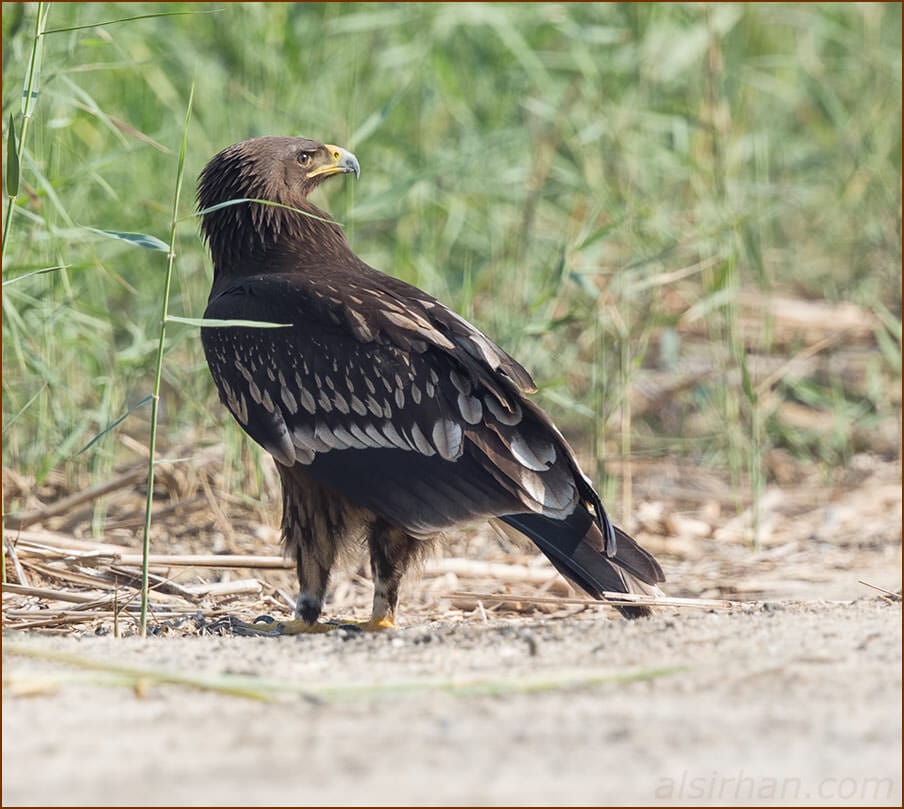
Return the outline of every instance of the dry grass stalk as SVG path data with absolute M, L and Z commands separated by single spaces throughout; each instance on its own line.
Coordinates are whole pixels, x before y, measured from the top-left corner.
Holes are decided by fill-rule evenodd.
M 149 580 L 155 595 L 165 594 L 179 597 L 190 602 L 195 601 L 195 596 L 179 584 L 167 578 L 149 572 Z M 120 565 L 110 565 L 109 570 L 115 576 L 125 580 L 121 583 L 137 588 L 141 586 L 141 572 L 139 568 L 133 569 Z
M 20 585 L 4 584 L 3 589 L 4 594 L 17 595 L 36 598 L 43 600 L 58 601 L 80 604 L 86 608 L 93 607 L 106 607 L 112 605 L 118 605 L 119 609 L 125 610 L 138 609 L 131 601 L 136 597 L 137 591 L 122 593 L 117 588 L 110 592 L 105 592 L 96 590 L 88 591 L 76 591 L 42 587 L 25 587 Z M 154 591 L 154 595 L 156 608 L 169 610 L 171 604 L 180 604 L 187 600 L 183 597 L 160 592 Z M 196 598 L 192 596 L 188 599 L 190 603 L 196 602 Z
M 873 340 L 878 319 L 874 313 L 863 307 L 849 302 L 832 302 L 824 300 L 807 300 L 754 290 L 744 290 L 739 297 L 739 324 L 742 335 L 748 343 L 752 343 L 762 334 L 762 321 L 764 313 L 771 319 L 773 340 L 780 345 L 790 345 L 801 339 L 805 345 L 813 345 L 830 336 L 844 340 L 847 345 L 857 342 L 866 343 Z M 705 334 L 704 307 L 692 306 L 681 319 L 678 330 L 683 334 Z
M 177 567 L 181 566 L 196 567 L 263 569 L 290 569 L 294 568 L 294 563 L 281 556 L 269 556 L 226 554 L 150 554 L 149 558 L 151 566 L 164 567 Z M 141 555 L 132 553 L 119 553 L 114 555 L 115 561 L 124 565 L 133 565 L 140 564 Z
M 902 601 L 902 597 L 901 593 L 888 590 L 880 586 L 872 584 L 863 580 L 858 579 L 858 583 L 876 590 L 888 597 L 887 598 L 898 602 Z
M 522 583 L 544 585 L 559 579 L 558 573 L 550 566 L 538 567 L 455 558 L 428 560 L 424 566 L 424 575 L 429 576 L 439 576 L 451 573 L 462 577 L 498 580 L 503 583 Z
M 27 551 L 32 553 L 42 551 L 62 556 L 111 554 L 123 551 L 123 546 L 90 540 L 80 540 L 70 535 L 46 530 L 34 529 L 17 531 L 15 540 L 19 551 Z
M 34 597 L 42 599 L 84 604 L 97 602 L 105 598 L 106 594 L 99 592 L 78 592 L 6 583 L 2 588 L 4 593 Z
M 597 607 L 605 605 L 618 605 L 635 604 L 656 607 L 667 607 L 733 610 L 746 606 L 741 602 L 719 599 L 653 597 L 644 595 L 606 592 L 602 600 L 509 594 L 493 594 L 469 592 L 452 592 L 445 597 L 452 599 L 474 599 L 478 604 L 482 601 L 490 601 L 500 603 L 515 603 L 546 604 L 566 606 L 582 606 Z
M 93 562 L 126 565 L 141 565 L 141 555 L 112 544 L 87 541 L 48 532 L 23 532 L 19 535 L 17 546 L 20 554 L 24 557 L 31 555 L 85 562 Z M 204 567 L 270 569 L 291 569 L 294 565 L 281 556 L 222 554 L 150 554 L 150 564 L 159 567 Z
M 8 654 L 49 661 L 63 665 L 93 671 L 105 677 L 104 682 L 116 683 L 142 689 L 155 685 L 177 685 L 266 701 L 282 697 L 299 697 L 318 703 L 344 702 L 361 699 L 370 700 L 381 696 L 396 699 L 422 692 L 441 692 L 453 697 L 491 696 L 591 687 L 605 684 L 648 680 L 685 672 L 687 668 L 677 666 L 641 669 L 547 670 L 531 676 L 477 677 L 434 677 L 376 682 L 371 678 L 356 682 L 275 680 L 251 675 L 223 674 L 200 672 L 182 672 L 157 668 L 124 665 L 48 649 L 35 648 L 29 645 L 10 643 L 5 650 Z M 26 678 L 7 676 L 4 684 L 11 687 L 26 687 L 39 681 L 43 688 L 51 687 L 64 679 L 30 675 Z
M 96 621 L 115 620 L 122 617 L 122 611 L 103 609 L 96 609 L 88 611 L 64 610 L 43 610 L 38 613 L 33 610 L 11 610 L 4 615 L 4 626 L 9 629 L 25 630 L 43 628 L 58 628 Z M 209 619 L 218 618 L 230 612 L 220 608 L 205 610 L 194 609 L 186 610 L 168 609 L 165 615 L 168 620 L 198 617 Z M 30 621 L 36 614 L 40 614 L 42 618 Z
M 97 572 L 82 569 L 75 571 L 59 565 L 43 564 L 27 560 L 24 564 L 31 570 L 45 577 L 61 579 L 72 583 L 107 589 L 115 589 L 119 584 L 114 580 Z
M 139 569 L 110 563 L 110 558 L 100 559 L 109 566 L 101 568 L 93 568 L 78 564 L 86 560 L 80 556 L 71 560 L 66 558 L 62 561 L 76 565 L 74 570 L 59 564 L 45 564 L 29 561 L 23 563 L 32 570 L 50 579 L 60 579 L 74 583 L 111 590 L 120 590 L 125 587 L 131 587 L 140 577 Z M 154 574 L 151 578 L 153 585 L 152 589 L 161 597 L 177 597 L 191 602 L 196 600 L 194 593 L 176 582 L 163 576 Z M 98 557 L 91 557 L 87 561 L 95 561 Z
M 251 578 L 225 582 L 218 582 L 189 585 L 184 588 L 187 592 L 196 598 L 207 596 L 214 597 L 223 597 L 241 595 L 258 595 L 263 592 L 264 586 L 259 580 Z
M 31 511 L 15 514 L 5 515 L 5 527 L 13 531 L 23 529 L 52 517 L 68 513 L 82 505 L 121 489 L 132 487 L 144 478 L 145 471 L 144 467 L 134 467 L 107 482 L 99 484 Z
M 20 622 L 12 621 L 7 618 L 4 619 L 5 628 L 22 630 L 37 629 L 59 629 L 68 626 L 105 619 L 112 619 L 118 617 L 116 613 L 109 611 L 76 613 L 63 616 L 53 616 L 44 619 Z
M 14 571 L 19 584 L 26 586 L 31 585 L 20 562 L 17 555 L 15 543 L 10 542 L 6 542 L 6 558 L 10 561 L 13 566 Z

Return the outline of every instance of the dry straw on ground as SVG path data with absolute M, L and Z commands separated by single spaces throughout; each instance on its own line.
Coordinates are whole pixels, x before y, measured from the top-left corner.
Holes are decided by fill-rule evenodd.
M 744 602 L 817 591 L 844 570 L 893 596 L 890 580 L 876 580 L 875 569 L 895 565 L 900 553 L 901 498 L 898 466 L 863 456 L 852 473 L 832 487 L 804 482 L 796 487 L 768 488 L 762 500 L 760 548 L 751 548 L 751 509 L 732 512 L 717 487 L 705 485 L 704 475 L 660 463 L 634 485 L 639 497 L 634 531 L 646 546 L 663 559 L 669 578 L 664 606 L 738 610 Z M 141 560 L 137 537 L 139 506 L 143 494 L 136 484 L 136 468 L 120 471 L 110 482 L 25 511 L 7 534 L 7 582 L 2 593 L 5 629 L 132 634 L 136 629 Z M 150 559 L 152 630 L 159 633 L 207 632 L 222 617 L 230 613 L 248 619 L 262 613 L 290 614 L 295 590 L 293 566 L 281 557 L 274 520 L 217 493 L 221 454 L 216 448 L 200 453 L 204 463 L 182 466 L 161 476 L 172 493 L 169 502 L 158 503 L 155 521 L 158 533 Z M 537 554 L 512 544 L 485 526 L 449 535 L 440 552 L 406 583 L 402 623 L 441 618 L 535 613 L 561 615 L 605 606 L 581 597 Z M 361 618 L 366 614 L 370 587 L 363 553 L 357 565 L 335 577 L 327 617 Z M 91 538 L 90 505 L 98 496 L 108 497 L 108 542 Z M 689 486 L 696 492 L 697 502 L 689 502 Z

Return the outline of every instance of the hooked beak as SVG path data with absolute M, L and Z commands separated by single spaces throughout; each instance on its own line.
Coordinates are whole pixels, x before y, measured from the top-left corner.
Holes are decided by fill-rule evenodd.
M 353 173 L 357 179 L 360 174 L 360 168 L 359 163 L 354 154 L 341 147 L 330 144 L 324 144 L 331 158 L 328 163 L 313 170 L 307 174 L 308 180 L 315 177 L 328 176 L 340 173 Z

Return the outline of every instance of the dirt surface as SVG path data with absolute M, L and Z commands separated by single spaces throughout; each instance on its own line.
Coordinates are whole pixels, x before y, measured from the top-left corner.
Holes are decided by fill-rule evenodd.
M 100 543 L 90 541 L 90 526 L 61 515 L 13 535 L 3 596 L 3 805 L 810 804 L 814 805 L 901 804 L 901 602 L 859 582 L 901 591 L 901 465 L 863 456 L 830 485 L 817 479 L 767 489 L 762 501 L 760 545 L 749 543 L 750 510 L 735 517 L 727 504 L 732 490 L 690 468 L 668 470 L 660 462 L 636 486 L 636 535 L 665 565 L 668 595 L 733 600 L 733 611 L 661 608 L 653 618 L 629 622 L 606 607 L 583 608 L 563 597 L 576 595 L 539 555 L 508 545 L 490 531 L 462 533 L 403 587 L 401 630 L 374 635 L 339 630 L 325 636 L 254 638 L 202 634 L 192 615 L 203 612 L 203 627 L 227 611 L 248 620 L 263 610 L 285 617 L 295 586 L 291 570 L 157 566 L 150 639 L 136 638 L 135 566 L 112 552 L 134 550 L 135 491 L 124 490 Z M 275 528 L 238 509 L 216 517 L 228 499 L 203 495 L 211 486 L 183 485 L 173 505 L 162 503 L 156 549 L 177 553 L 268 554 L 279 549 Z M 361 561 L 334 579 L 325 615 L 366 618 L 372 590 Z M 486 596 L 511 593 L 504 604 Z
M 292 638 L 186 637 L 157 638 L 51 637 L 22 632 L 5 635 L 3 723 L 3 805 L 519 804 L 710 803 L 899 804 L 901 800 L 901 608 L 872 595 L 847 602 L 770 602 L 728 613 L 670 610 L 633 622 L 590 611 L 565 617 L 431 623 L 375 635 L 342 632 Z M 171 684 L 113 685 L 105 674 L 20 655 L 20 651 L 62 652 L 149 671 L 262 677 L 304 690 L 272 694 L 271 703 Z

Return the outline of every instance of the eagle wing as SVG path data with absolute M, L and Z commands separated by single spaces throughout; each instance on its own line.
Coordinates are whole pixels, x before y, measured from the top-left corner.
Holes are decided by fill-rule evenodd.
M 212 297 L 204 317 L 221 320 L 246 320 L 290 324 L 284 328 L 206 327 L 201 331 L 205 352 L 221 398 L 246 432 L 284 466 L 299 463 L 352 500 L 417 533 L 441 530 L 463 519 L 526 512 L 561 518 L 573 510 L 580 497 L 569 450 L 517 390 L 533 385 L 526 371 L 484 335 L 437 303 L 400 300 L 399 293 L 321 283 L 314 277 L 287 274 L 252 277 L 236 281 Z
M 662 581 L 662 572 L 653 558 L 612 525 L 595 491 L 580 470 L 570 447 L 545 414 L 521 394 L 534 388 L 529 374 L 511 357 L 470 324 L 421 291 L 371 270 L 373 276 L 342 284 L 327 272 L 271 274 L 241 278 L 213 292 L 205 318 L 284 324 L 282 328 L 204 327 L 201 335 L 209 366 L 222 400 L 246 432 L 284 466 L 302 464 L 316 479 L 416 536 L 426 536 L 463 521 L 497 516 L 533 539 L 559 569 L 593 594 L 625 588 L 618 573 L 604 560 L 607 556 L 644 582 Z

